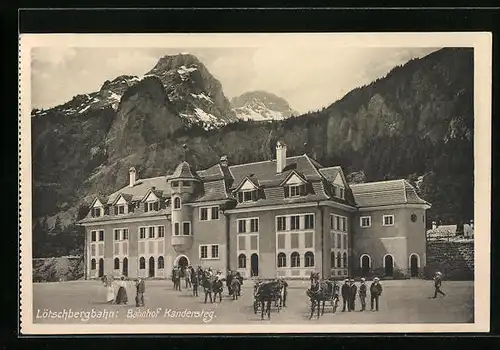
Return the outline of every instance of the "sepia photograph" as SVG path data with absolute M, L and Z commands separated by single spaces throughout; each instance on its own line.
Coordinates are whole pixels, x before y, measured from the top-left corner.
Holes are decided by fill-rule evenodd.
M 489 136 L 491 119 L 491 36 L 486 33 L 302 34 L 185 34 L 142 35 L 126 34 L 21 35 L 20 44 L 21 240 L 21 332 L 26 334 L 159 333 L 338 332 L 487 331 L 489 322 L 489 203 L 490 149 Z

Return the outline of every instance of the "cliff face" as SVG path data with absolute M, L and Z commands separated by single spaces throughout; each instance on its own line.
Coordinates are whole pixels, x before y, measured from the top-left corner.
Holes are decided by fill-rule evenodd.
M 127 184 L 129 166 L 135 166 L 140 177 L 157 176 L 172 171 L 183 158 L 182 143 L 189 145 L 188 160 L 198 169 L 214 165 L 224 153 L 232 164 L 274 158 L 274 145 L 279 138 L 285 141 L 290 155 L 309 153 L 325 166 L 341 165 L 354 182 L 407 178 L 418 188 L 422 197 L 432 203 L 433 207 L 428 213 L 429 220 L 457 221 L 473 219 L 474 197 L 473 126 L 473 51 L 469 49 L 444 49 L 394 69 L 385 77 L 352 91 L 339 101 L 319 111 L 268 123 L 241 120 L 219 127 L 207 125 L 185 116 L 199 108 L 221 120 L 230 106 L 222 93 L 219 82 L 206 77 L 202 64 L 190 55 L 163 58 L 144 78 L 124 77 L 104 85 L 98 95 L 80 95 L 66 104 L 47 111 L 33 111 L 33 175 L 34 181 L 33 214 L 35 219 L 46 217 L 51 228 L 58 216 L 63 227 L 74 221 L 81 205 L 98 193 L 108 194 Z M 99 101 L 82 112 L 95 97 Z M 193 105 L 203 99 L 207 104 Z

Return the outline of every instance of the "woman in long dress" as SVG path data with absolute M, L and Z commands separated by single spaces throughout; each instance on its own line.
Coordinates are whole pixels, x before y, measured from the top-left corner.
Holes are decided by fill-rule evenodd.
M 119 287 L 116 298 L 116 304 L 127 304 L 128 300 L 126 288 L 126 283 L 125 278 L 123 275 L 118 283 L 118 285 Z
M 104 280 L 104 284 L 106 288 L 107 291 L 106 302 L 111 304 L 113 303 L 115 298 L 113 278 L 112 276 L 106 276 Z

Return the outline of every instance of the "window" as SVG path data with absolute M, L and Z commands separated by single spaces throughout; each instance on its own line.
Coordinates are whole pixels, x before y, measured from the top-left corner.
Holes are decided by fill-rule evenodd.
M 200 219 L 201 221 L 205 221 L 208 220 L 208 208 L 200 208 Z
M 183 225 L 183 235 L 189 235 L 191 234 L 190 227 L 190 222 L 184 222 Z
M 124 240 L 128 240 L 129 236 L 129 232 L 128 227 L 127 229 L 123 229 L 122 232 L 122 239 Z
M 246 220 L 242 219 L 244 220 L 238 220 L 238 233 L 245 233 L 246 231 Z
M 174 226 L 174 235 L 178 236 L 179 234 L 180 236 L 180 225 L 179 223 L 175 223 Z
M 334 263 L 336 262 L 335 259 L 335 253 L 332 251 L 330 255 L 331 261 L 331 268 L 335 268 L 336 264 Z
M 285 239 L 286 235 L 284 234 L 279 234 L 278 237 L 278 241 L 277 243 L 278 249 L 285 249 Z
M 219 257 L 219 245 L 217 244 L 213 244 L 211 245 L 200 245 L 200 259 L 218 259 Z
M 240 254 L 238 257 L 238 268 L 246 268 L 246 258 L 245 254 Z
M 158 211 L 159 207 L 159 202 L 148 202 L 147 204 L 146 202 L 147 208 L 146 212 L 147 211 Z
M 95 270 L 96 268 L 96 261 L 97 260 L 93 259 L 91 261 L 91 270 Z
M 282 252 L 280 252 L 277 256 L 277 267 L 286 267 L 286 255 Z
M 336 215 L 335 216 L 336 225 L 335 228 L 336 230 L 340 230 L 341 228 L 341 220 L 340 216 Z
M 371 225 L 371 216 L 362 216 L 364 217 L 360 217 L 360 227 L 370 227 Z
M 123 205 L 119 205 L 117 208 L 118 214 L 124 214 L 125 212 L 125 206 Z
M 120 239 L 120 229 L 115 229 L 114 232 L 114 239 L 115 241 L 119 241 Z
M 313 232 L 306 232 L 304 235 L 304 248 L 313 248 Z
M 181 207 L 181 199 L 178 197 L 177 196 L 174 200 L 174 209 L 180 209 Z
M 243 194 L 243 201 L 245 202 L 249 201 L 256 200 L 256 191 L 254 190 L 250 191 L 244 191 Z
M 146 228 L 144 227 L 140 227 L 139 232 L 139 238 L 141 239 L 145 239 L 146 237 Z
M 96 254 L 96 244 L 92 244 L 91 247 L 91 256 L 95 256 Z
M 290 218 L 290 222 L 291 230 L 299 230 L 300 228 L 300 218 L 297 214 L 296 216 L 291 216 Z
M 300 267 L 300 256 L 298 252 L 293 252 L 291 255 L 291 267 Z
M 292 234 L 290 235 L 291 245 L 291 249 L 298 249 L 299 247 L 299 235 L 297 234 Z
M 305 215 L 305 229 L 314 229 L 314 215 L 310 214 L 306 214 L 308 215 Z
M 145 269 L 145 258 L 143 257 L 141 257 L 139 261 L 139 269 Z
M 336 185 L 332 185 L 332 195 L 335 197 L 337 197 L 338 194 L 337 187 Z
M 238 249 L 241 250 L 245 250 L 246 246 L 246 237 L 244 236 L 239 236 L 238 239 Z
M 164 260 L 163 256 L 159 256 L 161 257 L 158 257 L 158 269 L 164 269 Z
M 342 271 L 339 270 L 337 274 L 339 275 L 337 276 L 341 276 L 342 275 Z
M 92 216 L 95 217 L 100 217 L 101 215 L 101 208 L 93 208 L 92 211 Z
M 337 263 L 337 268 L 340 268 L 341 266 L 341 262 L 342 260 L 340 252 L 337 253 L 337 259 L 336 257 Z
M 282 216 L 278 217 L 277 218 L 277 231 L 286 231 L 286 217 Z
M 345 217 L 341 217 L 341 231 L 346 232 L 347 232 L 347 218 Z
M 99 241 L 104 241 L 104 232 L 105 231 L 101 230 L 99 232 Z
M 295 185 L 293 186 L 289 186 L 290 192 L 290 197 L 293 197 L 300 196 L 301 192 L 300 189 L 300 185 Z
M 250 232 L 258 232 L 259 230 L 259 223 L 257 218 L 255 219 L 250 219 Z
M 394 215 L 383 215 L 383 226 L 393 226 L 394 224 Z
M 157 227 L 158 231 L 158 237 L 161 238 L 165 236 L 165 227 L 163 226 L 159 226 Z
M 151 238 L 155 238 L 155 230 L 153 226 L 152 226 L 148 228 L 149 233 L 148 237 Z
M 172 181 L 171 185 L 173 186 L 171 187 L 179 187 L 179 181 Z
M 348 248 L 347 239 L 347 235 L 343 235 L 343 245 L 344 249 L 347 249 Z
M 97 231 L 91 231 L 91 241 L 94 242 L 96 241 L 96 237 Z
M 182 186 L 185 187 L 190 187 L 191 185 L 192 184 L 188 181 L 182 181 Z
M 345 191 L 343 187 L 340 187 L 339 190 L 339 198 L 344 199 L 345 199 Z
M 337 234 L 336 236 L 337 244 L 337 248 L 340 249 L 342 248 L 341 235 L 342 234 Z
M 114 268 L 115 270 L 119 270 L 120 269 L 120 265 L 119 258 L 115 258 L 114 261 Z
M 314 267 L 314 255 L 313 253 L 309 251 L 310 252 L 306 252 L 304 256 L 305 260 L 305 264 L 303 265 L 306 267 Z
M 335 229 L 335 217 L 334 215 L 330 215 L 330 229 L 333 230 Z
M 207 259 L 208 257 L 208 246 L 206 245 L 200 245 L 200 259 Z
M 344 252 L 342 258 L 342 266 L 343 268 L 347 268 L 347 253 Z
M 211 220 L 218 220 L 219 218 L 219 207 L 217 206 L 215 206 L 211 208 Z

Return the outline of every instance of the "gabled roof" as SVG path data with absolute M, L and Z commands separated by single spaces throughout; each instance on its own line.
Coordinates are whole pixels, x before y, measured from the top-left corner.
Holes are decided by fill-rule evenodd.
M 419 197 L 414 188 L 404 179 L 393 180 L 355 184 L 350 185 L 356 204 L 360 207 L 367 207 L 400 204 L 425 204 L 429 205 L 429 203 Z
M 148 178 L 136 180 L 136 183 L 134 187 L 127 186 L 110 195 L 108 202 L 110 205 L 120 194 L 132 196 L 131 201 L 141 201 L 144 197 L 144 196 L 151 188 L 155 187 L 155 190 L 161 192 L 161 197 L 166 198 L 171 197 L 170 186 L 167 181 L 169 178 L 169 176 L 162 176 L 158 177 Z
M 124 198 L 124 200 L 129 204 L 133 197 L 131 194 L 121 193 L 119 193 L 110 204 L 108 201 L 108 204 L 115 205 L 120 198 Z
M 106 198 L 102 196 L 96 196 L 92 202 L 90 206 L 90 208 L 94 207 L 95 204 L 98 200 L 103 206 L 107 204 Z
M 247 181 L 251 183 L 254 187 L 255 189 L 259 188 L 259 184 L 258 180 L 257 180 L 251 177 L 253 176 L 248 176 L 244 177 L 234 190 L 234 191 L 238 191 Z
M 162 191 L 157 190 L 152 188 L 150 188 L 145 194 L 141 200 L 141 202 L 147 201 L 146 200 L 152 192 L 158 199 L 161 199 L 162 197 Z
M 303 175 L 298 172 L 294 170 L 291 170 L 288 175 L 281 181 L 280 186 L 282 186 L 287 183 L 287 182 L 291 177 L 295 175 L 296 176 L 304 183 L 308 182 L 307 181 Z

